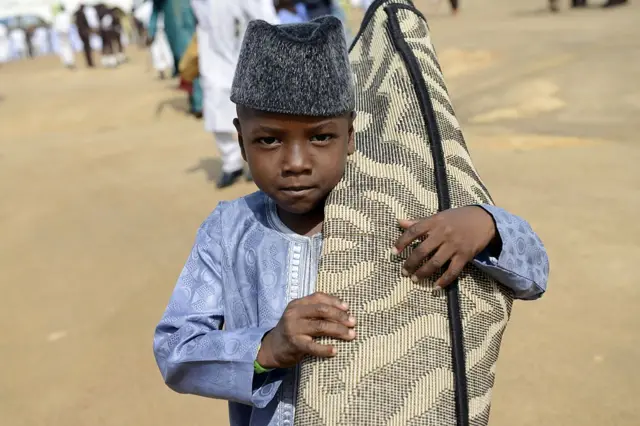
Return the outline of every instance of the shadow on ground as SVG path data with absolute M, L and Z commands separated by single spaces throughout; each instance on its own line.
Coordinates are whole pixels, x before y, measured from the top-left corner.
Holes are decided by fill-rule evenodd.
M 186 114 L 189 113 L 190 109 L 188 101 L 187 96 L 179 96 L 174 98 L 162 101 L 157 104 L 155 114 L 156 116 L 160 116 L 164 109 L 168 107 L 178 112 L 181 112 Z
M 207 181 L 212 182 L 216 182 L 221 172 L 221 162 L 219 158 L 209 157 L 201 158 L 198 164 L 186 170 L 186 173 L 191 174 L 201 171 L 204 171 Z
M 542 17 L 546 17 L 560 14 L 573 13 L 579 13 L 586 10 L 607 10 L 602 7 L 602 4 L 593 4 L 580 8 L 572 8 L 569 6 L 564 5 L 560 5 L 560 10 L 557 12 L 551 12 L 549 7 L 548 2 L 542 7 L 540 7 L 533 9 L 529 9 L 517 10 L 512 13 L 511 12 L 511 16 L 518 17 L 533 17 L 537 16 Z

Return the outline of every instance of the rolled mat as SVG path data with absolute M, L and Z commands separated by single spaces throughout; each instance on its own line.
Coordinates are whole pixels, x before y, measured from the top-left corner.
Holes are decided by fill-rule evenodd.
M 327 426 L 484 425 L 488 423 L 492 388 L 501 339 L 510 315 L 512 295 L 470 264 L 456 282 L 445 290 L 434 290 L 432 278 L 416 283 L 400 275 L 401 267 L 411 248 L 396 257 L 389 251 L 401 233 L 397 218 L 422 218 L 453 207 L 493 202 L 473 165 L 452 106 L 424 16 L 407 0 L 377 0 L 368 10 L 350 53 L 356 84 L 356 153 L 350 157 L 344 178 L 329 197 L 325 210 L 324 241 L 316 290 L 335 295 L 349 303 L 351 312 L 357 319 L 357 339 L 352 342 L 320 340 L 337 346 L 338 356 L 330 359 L 305 359 L 301 366 L 294 426 Z

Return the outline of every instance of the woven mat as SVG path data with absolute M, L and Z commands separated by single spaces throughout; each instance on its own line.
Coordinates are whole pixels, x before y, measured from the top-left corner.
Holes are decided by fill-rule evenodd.
M 399 274 L 410 249 L 398 256 L 391 255 L 390 248 L 401 234 L 396 218 L 421 218 L 451 207 L 492 202 L 473 166 L 449 98 L 425 18 L 407 0 L 378 0 L 368 11 L 350 53 L 357 88 L 356 153 L 350 157 L 345 176 L 328 200 L 324 228 L 324 244 L 316 290 L 335 295 L 348 302 L 358 321 L 358 338 L 353 342 L 330 342 L 338 346 L 339 356 L 328 360 L 308 359 L 302 362 L 294 425 L 299 426 L 322 426 L 487 425 L 495 368 L 503 332 L 508 322 L 512 297 L 472 266 L 468 266 L 456 284 L 445 290 L 433 290 L 433 279 L 415 283 Z

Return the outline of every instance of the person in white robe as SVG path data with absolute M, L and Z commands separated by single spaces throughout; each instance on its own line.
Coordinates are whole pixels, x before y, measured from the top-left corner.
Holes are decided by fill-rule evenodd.
M 164 17 L 162 13 L 158 13 L 158 17 L 156 34 L 150 48 L 150 52 L 154 69 L 159 73 L 161 79 L 171 75 L 174 64 L 174 59 L 168 40 L 164 31 Z
M 103 49 L 103 43 L 100 34 L 101 23 L 96 9 L 94 6 L 86 5 L 84 8 L 84 14 L 89 27 L 91 31 L 90 40 L 90 45 L 93 50 L 99 50 Z
M 10 34 L 9 34 L 15 58 L 22 59 L 28 57 L 27 39 L 27 35 L 25 30 L 21 28 L 15 28 L 10 31 Z
M 9 32 L 7 26 L 0 22 L 0 64 L 4 63 L 9 61 L 11 57 L 11 47 L 9 37 Z
M 53 24 L 53 29 L 55 33 L 58 45 L 58 54 L 64 66 L 71 69 L 75 68 L 75 59 L 74 50 L 72 44 L 72 16 L 67 12 L 65 7 L 61 6 L 54 17 Z
M 102 65 L 108 68 L 115 68 L 119 65 L 114 48 L 114 43 L 113 39 L 115 31 L 114 32 L 113 26 L 114 22 L 113 17 L 109 12 L 105 12 L 100 21 L 101 30 L 102 46 L 103 46 L 101 59 Z
M 174 58 L 164 30 L 164 14 L 161 12 L 157 14 L 156 34 L 149 48 L 153 68 L 159 75 L 161 79 L 171 75 L 172 70 L 174 66 Z M 135 19 L 142 23 L 146 29 L 148 29 L 153 10 L 153 5 L 151 1 L 146 1 L 136 8 L 134 14 Z
M 50 53 L 49 30 L 45 27 L 41 26 L 34 29 L 32 36 L 32 42 L 34 49 L 35 56 L 42 56 Z
M 125 30 L 123 26 L 123 22 L 119 13 L 117 9 L 112 7 L 109 11 L 113 19 L 112 45 L 115 53 L 118 64 L 122 64 L 128 62 L 128 58 L 125 52 L 125 48 L 128 44 L 128 38 Z
M 204 96 L 203 111 L 205 130 L 213 134 L 222 159 L 222 172 L 217 183 L 217 188 L 224 188 L 236 182 L 243 174 L 244 163 L 239 145 L 236 139 L 236 130 L 232 122 L 236 116 L 236 108 L 230 99 L 231 87 L 245 29 L 250 20 L 260 19 L 276 25 L 278 20 L 273 0 L 191 0 L 192 8 L 198 22 L 197 27 L 199 66 L 200 76 Z
M 350 3 L 353 8 L 357 8 L 362 10 L 364 13 L 369 7 L 375 1 L 373 0 L 350 0 Z

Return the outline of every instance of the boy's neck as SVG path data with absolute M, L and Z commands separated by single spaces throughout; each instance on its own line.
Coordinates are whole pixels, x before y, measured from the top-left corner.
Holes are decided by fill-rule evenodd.
M 277 207 L 277 212 L 280 219 L 287 227 L 299 235 L 310 236 L 316 235 L 322 231 L 322 226 L 324 218 L 324 206 L 323 204 L 311 212 L 304 214 L 297 214 L 291 213 Z

